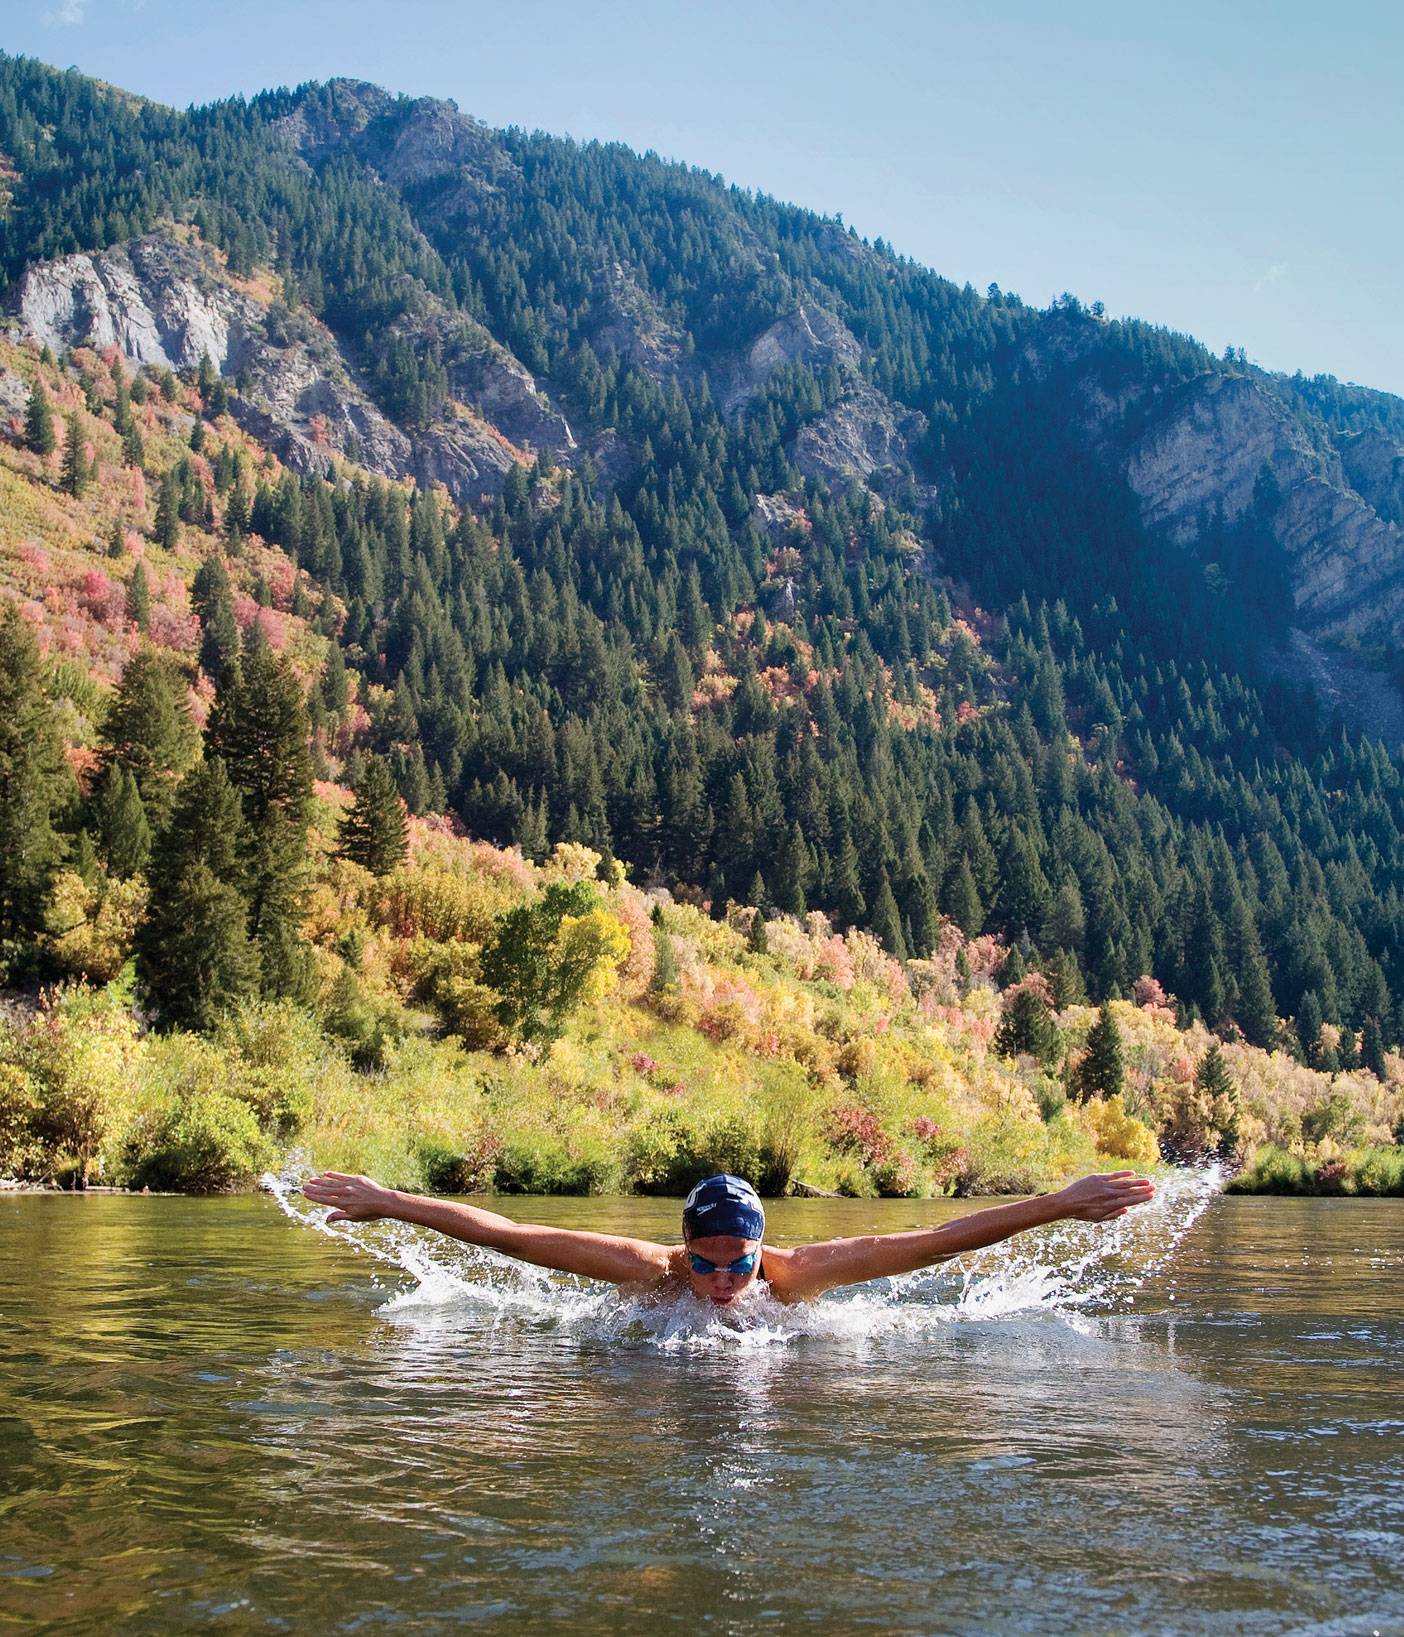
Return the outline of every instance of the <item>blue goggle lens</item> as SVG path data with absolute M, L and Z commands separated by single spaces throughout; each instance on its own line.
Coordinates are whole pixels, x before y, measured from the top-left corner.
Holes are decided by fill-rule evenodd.
M 742 1256 L 730 1264 L 723 1266 L 715 1263 L 699 1255 L 689 1253 L 689 1258 L 693 1271 L 701 1275 L 709 1274 L 718 1271 L 730 1272 L 742 1276 L 749 1275 L 754 1268 L 759 1256 L 757 1251 Z

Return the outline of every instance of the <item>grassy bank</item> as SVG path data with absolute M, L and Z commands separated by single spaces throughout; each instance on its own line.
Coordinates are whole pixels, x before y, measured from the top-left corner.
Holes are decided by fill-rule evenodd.
M 718 1167 L 746 1174 L 774 1194 L 799 1181 L 853 1196 L 1034 1191 L 1095 1168 L 1218 1152 L 1246 1161 L 1245 1182 L 1319 1175 L 1346 1143 L 1370 1149 L 1359 1176 L 1398 1176 L 1401 1063 L 1384 1083 L 1364 1071 L 1331 1077 L 1239 1043 L 1222 1047 L 1231 1085 L 1211 1096 L 1198 1071 L 1213 1041 L 1202 1028 L 1182 1029 L 1157 991 L 1110 1006 L 1125 1069 L 1119 1095 L 1087 1095 L 1078 1078 L 1097 1010 L 1072 1005 L 1057 1015 L 1056 1049 L 1042 1061 L 993 1048 L 1000 1019 L 1031 978 L 1009 981 L 1008 950 L 950 929 L 931 960 L 899 965 L 865 932 L 836 933 L 824 917 L 757 919 L 753 908 L 734 906 L 725 918 L 631 887 L 586 847 L 561 846 L 544 866 L 453 834 L 440 822 L 416 821 L 407 865 L 382 880 L 336 858 L 331 850 L 342 793 L 324 787 L 304 932 L 317 954 L 321 992 L 314 1008 L 253 1004 L 229 1015 L 211 1036 L 147 1033 L 133 1004 L 120 919 L 97 903 L 55 943 L 119 973 L 104 986 L 76 979 L 0 1025 L 0 1174 L 57 1183 L 208 1190 L 245 1186 L 294 1149 L 311 1164 L 372 1173 L 399 1186 L 447 1191 L 680 1193 Z M 534 1040 L 505 1032 L 478 966 L 484 942 L 512 908 L 537 902 L 550 884 L 588 885 L 602 934 L 574 1005 Z

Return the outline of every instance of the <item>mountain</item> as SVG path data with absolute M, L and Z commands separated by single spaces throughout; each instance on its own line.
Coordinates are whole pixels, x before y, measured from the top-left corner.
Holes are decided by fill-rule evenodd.
M 581 840 L 719 908 L 729 896 L 871 925 L 898 957 L 930 950 L 944 916 L 1000 932 L 1098 998 L 1152 974 L 1207 1021 L 1267 1043 L 1292 1016 L 1399 1036 L 1404 979 L 1404 718 L 1393 676 L 1399 637 L 1404 402 L 1328 380 L 1276 377 L 1183 337 L 1064 299 L 1045 312 L 993 288 L 983 297 L 813 214 L 624 148 L 486 128 L 451 105 L 341 80 L 178 113 L 24 59 L 0 59 L 0 144 L 8 193 L 0 233 L 14 360 L 0 391 L 18 418 L 38 375 L 56 395 L 86 375 L 92 416 L 112 412 L 113 365 L 219 376 L 193 406 L 223 450 L 238 432 L 277 459 L 208 494 L 206 552 L 233 537 L 290 554 L 361 713 L 329 686 L 316 751 L 331 776 L 373 749 L 389 756 L 413 809 L 449 807 L 476 833 L 540 856 L 553 841 Z

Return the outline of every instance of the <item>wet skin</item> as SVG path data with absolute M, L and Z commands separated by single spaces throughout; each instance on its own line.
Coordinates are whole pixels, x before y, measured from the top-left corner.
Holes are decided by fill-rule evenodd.
M 477 1205 L 398 1192 L 362 1176 L 331 1172 L 307 1180 L 302 1193 L 314 1203 L 331 1207 L 327 1222 L 396 1219 L 428 1227 L 468 1243 L 489 1247 L 529 1263 L 620 1285 L 686 1288 L 719 1308 L 729 1307 L 759 1280 L 760 1264 L 744 1275 L 727 1271 L 728 1264 L 760 1246 L 759 1241 L 721 1235 L 700 1238 L 685 1246 L 516 1222 Z M 1129 1170 L 1081 1178 L 1053 1194 L 988 1207 L 929 1230 L 836 1239 L 793 1247 L 766 1247 L 766 1280 L 771 1296 L 782 1302 L 806 1302 L 828 1290 L 909 1273 L 1003 1241 L 1022 1231 L 1062 1220 L 1109 1221 L 1154 1198 L 1155 1184 Z M 699 1274 L 690 1267 L 689 1250 L 719 1265 L 711 1273 Z

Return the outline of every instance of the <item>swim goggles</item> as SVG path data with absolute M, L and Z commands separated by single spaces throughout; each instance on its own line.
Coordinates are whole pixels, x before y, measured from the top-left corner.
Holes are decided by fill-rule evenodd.
M 759 1250 L 742 1256 L 729 1264 L 721 1265 L 696 1254 L 688 1253 L 692 1269 L 696 1274 L 705 1275 L 720 1271 L 732 1273 L 743 1276 L 749 1275 L 755 1267 L 760 1255 Z

